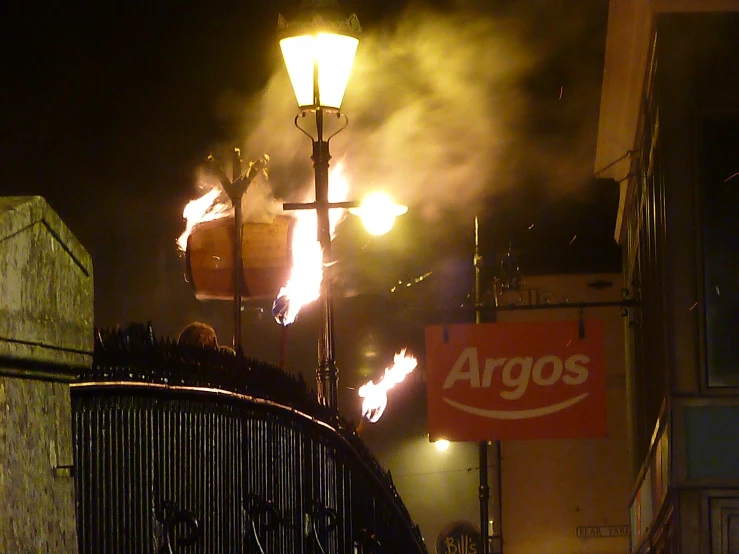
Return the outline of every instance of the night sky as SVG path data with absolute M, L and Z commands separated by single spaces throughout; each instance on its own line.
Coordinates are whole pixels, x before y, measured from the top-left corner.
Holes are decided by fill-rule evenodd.
M 592 178 L 607 11 L 607 1 L 558 0 L 405 3 L 365 0 L 352 4 L 365 30 L 344 107 L 352 121 L 335 150 L 356 161 L 355 175 L 403 175 L 393 186 L 411 209 L 387 238 L 368 240 L 354 220 L 343 223 L 336 238 L 338 357 L 344 387 L 378 373 L 404 343 L 422 347 L 423 324 L 454 316 L 470 290 L 474 215 L 481 215 L 481 245 L 489 268 L 511 244 L 525 273 L 619 271 L 619 253 L 612 237 L 618 196 L 618 184 Z M 2 7 L 3 66 L 0 175 L 0 195 L 43 195 L 92 255 L 95 275 L 95 323 L 100 326 L 152 321 L 158 334 L 172 336 L 194 318 L 214 324 L 223 343 L 230 343 L 230 305 L 197 302 L 183 277 L 184 263 L 173 242 L 182 230 L 181 209 L 197 194 L 195 174 L 207 155 L 246 145 L 271 121 L 268 137 L 288 137 L 303 150 L 267 149 L 275 165 L 275 189 L 290 190 L 290 175 L 310 175 L 310 146 L 292 126 L 293 91 L 284 89 L 285 106 L 261 119 L 272 75 L 284 73 L 275 34 L 277 12 L 290 12 L 292 2 L 259 0 L 196 2 L 102 2 L 91 3 L 15 3 Z M 269 314 L 270 302 L 248 302 L 244 317 L 244 348 L 251 355 L 277 363 L 281 333 Z M 310 308 L 289 331 L 289 367 L 310 373 L 314 365 L 317 316 Z M 416 114 L 388 135 L 376 132 L 419 97 L 425 99 Z M 430 272 L 432 277 L 398 295 L 390 288 Z M 362 358 L 369 350 L 382 352 L 373 362 Z M 418 64 L 427 51 L 434 64 Z M 401 157 L 397 144 L 406 144 L 410 150 Z M 464 173 L 448 169 L 464 164 Z

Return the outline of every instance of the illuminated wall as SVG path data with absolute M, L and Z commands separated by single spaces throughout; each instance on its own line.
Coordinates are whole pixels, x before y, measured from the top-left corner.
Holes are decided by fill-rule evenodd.
M 497 480 L 497 452 L 495 443 L 488 446 L 490 496 L 489 509 L 496 537 L 503 530 L 503 551 L 508 554 L 627 553 L 628 549 L 627 525 L 631 483 L 627 442 L 626 383 L 624 372 L 624 321 L 618 307 L 586 308 L 583 317 L 602 319 L 605 327 L 608 416 L 608 439 L 506 441 L 502 446 L 502 519 L 499 510 Z M 447 450 L 441 451 L 428 441 L 425 429 L 426 416 L 425 387 L 421 379 L 416 379 L 390 399 L 388 411 L 376 425 L 363 424 L 362 436 L 385 467 L 391 471 L 396 486 L 412 516 L 419 525 L 431 553 L 436 552 L 436 541 L 443 528 L 452 521 L 465 519 L 479 526 L 479 500 L 478 445 L 474 443 L 452 443 Z M 569 302 L 620 301 L 622 276 L 618 274 L 528 277 L 525 288 L 539 291 L 541 300 L 548 298 L 551 303 Z M 497 312 L 499 321 L 548 320 L 579 320 L 580 309 L 567 308 Z M 509 293 L 501 298 L 505 303 L 518 301 L 518 293 Z M 612 285 L 602 290 L 587 285 L 598 281 Z M 494 538 L 491 552 L 499 551 L 500 539 Z M 523 290 L 521 300 L 528 303 L 528 290 Z
M 605 336 L 608 437 L 576 440 L 526 441 L 511 441 L 503 444 L 503 517 L 504 551 L 509 554 L 562 553 L 628 553 L 628 506 L 631 490 L 627 431 L 623 328 L 625 322 L 618 307 L 586 308 L 584 319 L 600 319 L 604 322 Z M 556 296 L 551 303 L 560 302 L 565 296 L 572 302 L 617 301 L 621 299 L 621 275 L 574 275 L 528 279 L 525 286 L 550 291 Z M 499 312 L 499 321 L 552 320 L 577 320 L 581 314 L 578 309 Z M 586 284 L 600 280 L 613 283 L 612 287 L 597 291 Z

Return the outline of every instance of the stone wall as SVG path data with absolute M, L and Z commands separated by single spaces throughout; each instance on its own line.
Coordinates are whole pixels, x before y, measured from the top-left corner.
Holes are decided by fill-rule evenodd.
M 18 554 L 42 553 L 77 554 L 77 542 L 74 495 L 71 408 L 68 382 L 92 362 L 93 320 L 93 290 L 92 267 L 89 255 L 41 197 L 0 197 L 0 511 L 0 552 Z

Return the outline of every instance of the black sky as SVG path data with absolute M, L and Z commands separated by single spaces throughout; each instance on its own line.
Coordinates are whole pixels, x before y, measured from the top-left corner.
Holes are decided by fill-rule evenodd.
M 2 9 L 3 77 L 0 89 L 2 153 L 0 160 L 0 195 L 43 195 L 92 255 L 95 274 L 95 321 L 102 326 L 152 320 L 160 333 L 171 335 L 191 319 L 205 319 L 228 334 L 228 307 L 197 302 L 182 277 L 184 265 L 173 244 L 182 227 L 181 208 L 195 194 L 193 172 L 216 144 L 238 143 L 242 138 L 243 123 L 234 117 L 233 105 L 259 92 L 280 62 L 274 31 L 278 12 L 290 8 L 291 2 L 260 0 L 199 2 L 143 1 L 124 2 L 6 3 Z M 523 83 L 533 106 L 516 152 L 522 159 L 549 143 L 581 160 L 593 160 L 608 2 L 508 0 L 482 3 L 480 9 L 522 19 L 523 37 L 539 53 L 540 62 Z M 484 252 L 489 260 L 512 245 L 520 252 L 524 273 L 618 270 L 618 250 L 612 238 L 618 194 L 616 184 L 588 180 L 565 194 L 553 195 L 546 176 L 531 174 L 503 194 L 490 195 L 481 205 Z M 464 282 L 470 274 L 472 223 L 438 235 L 410 215 L 398 231 L 404 237 L 369 243 L 357 254 L 359 292 L 386 291 L 388 283 L 435 271 L 437 296 L 430 302 L 455 303 L 465 295 Z M 400 2 L 362 0 L 352 5 L 366 29 L 389 26 L 405 6 Z M 259 304 L 246 310 L 247 346 L 259 343 L 274 351 L 279 339 L 270 317 L 260 317 Z M 367 314 L 367 327 L 377 302 L 368 302 L 348 299 L 343 309 Z M 416 313 L 420 306 L 388 300 L 387 307 L 406 315 Z M 390 267 L 397 275 L 384 280 L 365 268 Z M 454 11 L 454 3 L 436 1 L 437 9 Z M 349 258 L 348 238 L 336 247 Z M 424 321 L 416 321 L 416 328 L 404 332 L 417 337 Z M 305 318 L 306 337 L 312 333 L 310 313 Z M 403 325 L 406 319 L 401 319 L 380 325 Z M 428 302 L 422 294 L 412 301 Z

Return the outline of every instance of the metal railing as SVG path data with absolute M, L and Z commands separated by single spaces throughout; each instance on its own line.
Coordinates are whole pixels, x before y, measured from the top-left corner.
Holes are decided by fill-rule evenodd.
M 425 553 L 426 548 L 391 480 L 348 423 L 318 403 L 302 380 L 261 362 L 215 350 L 183 347 L 155 337 L 150 326 L 138 326 L 126 331 L 101 331 L 97 334 L 93 368 L 72 386 L 78 531 L 81 553 L 150 554 L 199 553 L 315 554 L 384 552 Z

